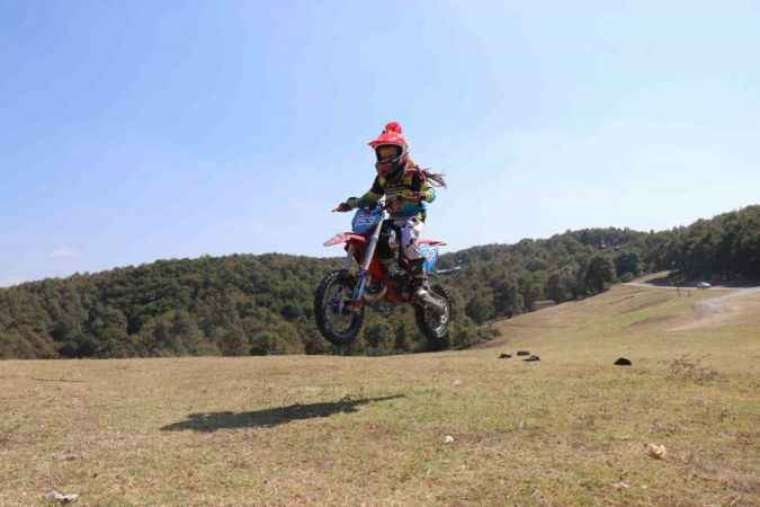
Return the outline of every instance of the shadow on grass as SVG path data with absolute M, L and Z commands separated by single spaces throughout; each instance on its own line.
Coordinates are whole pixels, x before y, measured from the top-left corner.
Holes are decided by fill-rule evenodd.
M 359 399 L 345 399 L 333 402 L 324 402 L 308 404 L 297 404 L 254 411 L 237 413 L 228 411 L 220 412 L 189 414 L 186 420 L 162 427 L 161 431 L 179 431 L 190 430 L 202 432 L 212 432 L 222 429 L 257 428 L 266 428 L 288 423 L 292 421 L 316 418 L 328 417 L 337 413 L 352 413 L 358 411 L 357 407 L 370 403 L 392 400 L 405 397 L 403 394 L 383 397 Z

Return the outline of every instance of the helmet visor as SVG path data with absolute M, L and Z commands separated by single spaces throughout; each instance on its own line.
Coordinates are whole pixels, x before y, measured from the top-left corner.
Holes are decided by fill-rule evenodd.
M 399 146 L 391 145 L 381 145 L 376 148 L 376 154 L 378 162 L 389 162 L 400 156 L 402 151 Z

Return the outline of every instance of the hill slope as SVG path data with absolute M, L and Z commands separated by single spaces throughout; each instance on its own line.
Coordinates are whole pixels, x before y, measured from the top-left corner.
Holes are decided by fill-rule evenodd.
M 0 290 L 0 358 L 107 357 L 202 355 L 249 355 L 329 352 L 332 348 L 317 334 L 312 317 L 312 294 L 322 275 L 338 266 L 336 260 L 269 254 L 160 261 L 136 267 L 128 267 L 90 275 L 78 275 L 62 280 L 46 280 Z M 601 292 L 619 280 L 626 281 L 642 273 L 677 267 L 681 277 L 719 279 L 751 279 L 760 277 L 760 206 L 752 206 L 669 231 L 643 233 L 626 229 L 611 228 L 570 231 L 542 240 L 523 240 L 513 245 L 486 245 L 444 255 L 441 261 L 442 267 L 463 266 L 461 273 L 445 280 L 457 300 L 452 345 L 461 349 L 491 337 L 489 330 L 476 327 L 493 319 L 518 314 L 534 309 L 538 300 L 570 301 Z M 361 354 L 383 354 L 426 350 L 426 342 L 416 330 L 409 307 L 372 312 L 353 352 Z
M 312 297 L 322 275 L 340 266 L 337 260 L 270 254 L 167 260 L 93 274 L 29 283 L 0 291 L 0 358 L 109 357 L 199 355 L 253 355 L 330 352 L 331 348 L 316 331 L 312 311 Z M 455 315 L 451 345 L 462 348 L 492 336 L 476 326 L 492 318 L 530 310 L 535 302 L 553 289 L 558 300 L 600 291 L 615 277 L 612 258 L 598 253 L 599 237 L 624 243 L 642 234 L 606 228 L 584 236 L 587 245 L 569 234 L 544 241 L 482 247 L 443 256 L 442 266 L 462 265 L 466 268 L 459 275 L 445 279 L 455 298 Z M 353 349 L 355 353 L 382 354 L 425 350 L 427 343 L 417 331 L 410 307 L 402 306 L 370 313 L 363 333 Z M 555 280 L 549 275 L 561 269 Z M 598 269 L 590 269 L 596 258 Z M 639 271 L 636 261 L 632 270 Z
M 731 299 L 731 320 L 704 320 L 700 305 L 729 292 L 671 290 L 621 285 L 602 295 L 515 318 L 502 324 L 505 337 L 493 347 L 463 351 L 376 358 L 313 356 L 4 362 L 0 380 L 0 399 L 6 413 L 0 421 L 0 476 L 8 479 L 0 494 L 1 504 L 29 504 L 52 488 L 81 494 L 84 504 L 358 504 L 681 505 L 760 505 L 760 343 L 758 336 L 760 295 L 748 293 Z M 542 357 L 539 363 L 497 358 L 499 354 L 525 348 Z M 661 461 L 646 455 L 645 444 L 665 444 L 668 453 Z M 611 364 L 621 354 L 634 360 L 631 368 Z

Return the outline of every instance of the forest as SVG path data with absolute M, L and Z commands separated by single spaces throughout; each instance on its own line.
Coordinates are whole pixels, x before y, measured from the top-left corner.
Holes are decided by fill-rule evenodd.
M 350 351 L 337 351 L 319 335 L 313 321 L 312 301 L 315 287 L 326 272 L 339 266 L 339 260 L 274 254 L 163 260 L 91 274 L 77 274 L 64 279 L 47 279 L 0 290 L 0 358 L 142 357 L 196 355 L 239 355 L 352 353 L 374 355 L 426 351 L 429 345 L 416 329 L 411 307 L 380 307 L 369 311 L 361 337 Z M 760 279 L 760 206 L 751 206 L 670 230 L 645 232 L 615 228 L 601 228 L 570 231 L 540 240 L 526 239 L 511 245 L 496 244 L 481 246 L 442 255 L 441 268 L 461 267 L 456 273 L 439 279 L 452 291 L 455 301 L 455 320 L 449 346 L 460 349 L 494 337 L 491 321 L 531 311 L 548 299 L 557 303 L 592 296 L 619 282 L 625 282 L 645 273 L 670 270 L 676 283 L 692 280 L 753 282 Z

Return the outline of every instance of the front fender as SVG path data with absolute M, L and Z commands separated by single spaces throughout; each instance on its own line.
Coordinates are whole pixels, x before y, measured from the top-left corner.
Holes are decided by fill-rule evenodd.
M 366 237 L 358 234 L 352 233 L 346 232 L 348 233 L 341 233 L 336 235 L 332 238 L 324 243 L 324 246 L 327 247 L 348 243 L 353 241 L 364 245 L 367 241 Z

